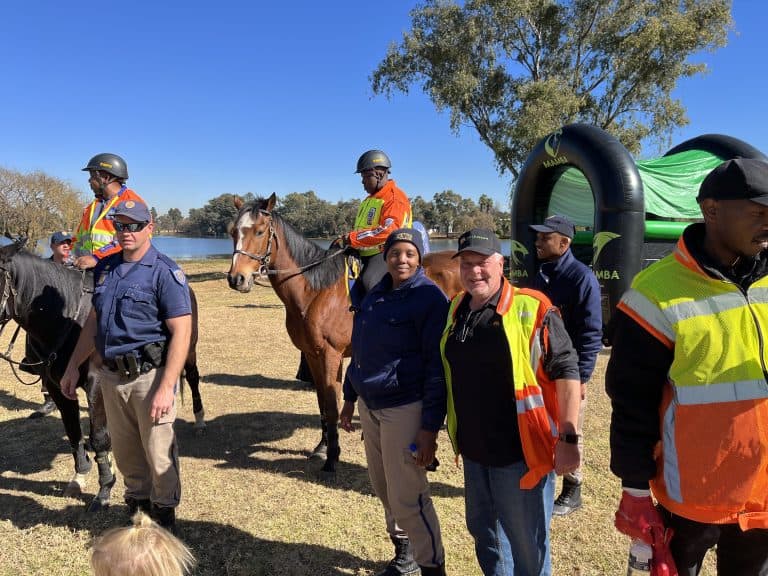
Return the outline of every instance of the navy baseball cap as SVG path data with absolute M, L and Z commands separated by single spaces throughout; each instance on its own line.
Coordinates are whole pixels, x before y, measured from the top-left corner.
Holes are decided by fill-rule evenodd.
M 385 258 L 386 258 L 387 253 L 393 244 L 399 242 L 408 242 L 415 246 L 418 252 L 420 262 L 423 254 L 423 239 L 420 231 L 412 228 L 401 228 L 392 232 L 385 241 L 383 253 Z
M 763 205 L 768 205 L 768 161 L 755 159 L 738 158 L 725 161 L 710 172 L 702 182 L 696 200 L 700 201 L 709 198 L 717 200 L 728 200 L 747 199 Z
M 51 236 L 50 240 L 50 244 L 60 244 L 64 242 L 73 240 L 73 235 L 65 231 L 57 231 Z
M 560 215 L 554 215 L 545 219 L 542 225 L 530 225 L 529 228 L 537 232 L 546 233 L 556 232 L 565 236 L 573 240 L 575 233 L 575 226 L 567 217 Z
M 492 230 L 483 228 L 473 228 L 461 235 L 458 240 L 458 248 L 457 252 L 453 257 L 457 257 L 461 252 L 470 251 L 489 256 L 495 253 L 501 253 L 501 247 L 499 239 Z
M 112 212 L 110 217 L 113 219 L 118 216 L 124 216 L 136 222 L 151 222 L 151 215 L 149 210 L 145 204 L 136 200 L 126 200 L 116 205 Z

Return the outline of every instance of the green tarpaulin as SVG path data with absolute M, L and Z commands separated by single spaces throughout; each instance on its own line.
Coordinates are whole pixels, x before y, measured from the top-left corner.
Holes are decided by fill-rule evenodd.
M 690 221 L 701 217 L 696 198 L 700 184 L 706 175 L 724 160 L 708 152 L 693 150 L 636 163 L 643 183 L 646 219 L 679 220 Z M 575 168 L 568 168 L 561 176 L 553 188 L 548 214 L 563 214 L 571 218 L 578 227 L 592 228 L 594 221 L 594 200 L 589 183 L 581 171 Z

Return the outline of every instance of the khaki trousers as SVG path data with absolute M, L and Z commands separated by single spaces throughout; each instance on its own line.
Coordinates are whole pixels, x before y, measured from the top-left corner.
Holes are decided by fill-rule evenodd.
M 154 393 L 161 379 L 164 368 L 155 369 L 132 380 L 128 380 L 105 368 L 100 368 L 97 373 L 103 395 L 109 432 L 112 439 L 112 446 L 116 464 L 123 477 L 125 486 L 125 496 L 140 500 L 149 500 L 157 506 L 175 508 L 179 504 L 181 493 L 178 453 L 173 424 L 176 416 L 176 402 L 168 415 L 156 422 L 149 417 Z M 178 383 L 174 391 L 178 394 Z
M 444 552 L 438 518 L 430 495 L 426 472 L 423 468 L 416 465 L 408 447 L 414 441 L 421 426 L 422 401 L 416 402 L 402 406 L 377 410 L 369 410 L 360 398 L 358 403 L 370 479 L 374 490 L 384 507 L 387 530 L 391 538 L 406 537 L 410 539 L 414 558 L 420 566 L 436 566 L 444 563 Z

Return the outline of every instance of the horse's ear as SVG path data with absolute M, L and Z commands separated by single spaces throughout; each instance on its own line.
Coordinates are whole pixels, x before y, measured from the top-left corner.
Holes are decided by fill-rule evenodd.
M 243 200 L 238 196 L 234 195 L 233 200 L 234 205 L 238 211 L 242 208 L 243 204 Z
M 13 242 L 7 245 L 0 248 L 0 260 L 5 261 L 9 260 L 11 258 L 21 250 L 26 242 L 27 238 L 24 237 L 20 238 L 15 238 Z
M 266 211 L 271 212 L 276 204 L 276 194 L 273 192 L 267 201 Z

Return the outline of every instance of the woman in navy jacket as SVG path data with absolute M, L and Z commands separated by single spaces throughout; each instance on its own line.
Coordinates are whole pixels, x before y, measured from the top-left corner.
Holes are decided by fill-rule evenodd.
M 351 433 L 355 402 L 359 400 L 359 410 L 371 484 L 384 507 L 387 530 L 395 546 L 395 557 L 380 575 L 401 574 L 445 575 L 444 554 L 439 524 L 430 495 L 425 468 L 434 462 L 437 434 L 446 413 L 446 389 L 439 348 L 439 343 L 449 304 L 444 294 L 425 274 L 420 264 L 423 248 L 420 232 L 412 229 L 398 229 L 390 235 L 385 244 L 384 253 L 388 274 L 365 297 L 355 314 L 352 338 L 352 361 L 347 370 L 343 388 L 345 402 L 340 418 L 341 427 Z

